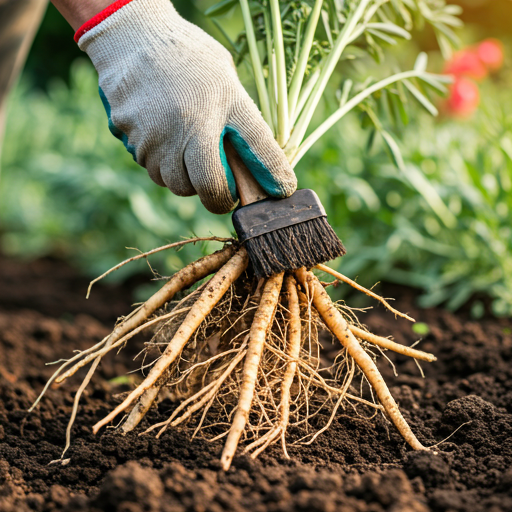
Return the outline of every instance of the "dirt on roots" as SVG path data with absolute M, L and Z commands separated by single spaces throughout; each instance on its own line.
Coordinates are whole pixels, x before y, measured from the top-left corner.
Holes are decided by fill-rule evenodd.
M 382 357 L 379 366 L 405 416 L 422 443 L 432 446 L 460 428 L 440 449 L 440 453 L 412 452 L 392 425 L 379 416 L 367 421 L 348 412 L 338 414 L 330 429 L 309 446 L 287 445 L 292 460 L 285 459 L 279 445 L 272 446 L 256 460 L 238 455 L 227 474 L 220 470 L 219 458 L 224 440 L 212 443 L 197 438 L 191 443 L 186 431 L 169 428 L 159 440 L 152 435 L 137 436 L 147 425 L 167 419 L 173 404 L 165 399 L 134 433 L 123 436 L 108 429 L 93 437 L 90 427 L 120 401 L 119 395 L 132 389 L 132 384 L 115 378 L 139 367 L 132 359 L 141 346 L 137 342 L 117 356 L 105 357 L 82 401 L 67 465 L 47 465 L 61 454 L 74 391 L 82 374 L 61 386 L 52 388 L 34 413 L 26 412 L 55 368 L 44 364 L 69 355 L 73 349 L 84 350 L 109 333 L 116 318 L 130 310 L 131 286 L 98 286 L 89 302 L 83 298 L 88 282 L 59 261 L 45 260 L 24 264 L 0 257 L 0 512 L 51 511 L 181 512 L 186 511 L 285 511 L 398 512 L 453 511 L 491 512 L 512 511 L 512 320 L 486 318 L 478 321 L 438 309 L 418 310 L 414 306 L 414 292 L 405 288 L 384 289 L 384 294 L 397 297 L 395 305 L 431 328 L 419 348 L 437 354 L 438 362 L 423 365 L 426 377 L 422 379 L 413 360 L 387 352 L 396 367 L 399 377 Z M 397 342 L 410 345 L 417 337 L 406 320 L 395 320 L 393 315 L 378 306 L 361 319 L 375 334 L 393 334 Z M 305 433 L 293 430 L 290 437 L 298 439 Z M 328 420 L 318 416 L 319 426 Z

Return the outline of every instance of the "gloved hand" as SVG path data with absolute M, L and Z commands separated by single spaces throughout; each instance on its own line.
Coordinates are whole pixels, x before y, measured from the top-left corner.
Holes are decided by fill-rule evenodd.
M 182 196 L 198 194 L 205 207 L 213 213 L 225 213 L 233 209 L 237 200 L 235 182 L 224 153 L 223 138 L 227 136 L 254 176 L 269 195 L 276 197 L 287 197 L 296 190 L 296 177 L 287 160 L 257 108 L 239 81 L 231 55 L 223 46 L 199 28 L 180 17 L 168 0 L 118 0 L 79 29 L 75 36 L 80 48 L 87 52 L 99 74 L 100 93 L 109 118 L 109 127 L 113 134 L 120 138 L 139 164 L 147 169 L 150 176 L 157 184 L 168 187 L 173 193 Z

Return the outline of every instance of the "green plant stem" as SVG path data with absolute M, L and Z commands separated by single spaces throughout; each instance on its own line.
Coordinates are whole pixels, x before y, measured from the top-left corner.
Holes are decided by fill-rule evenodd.
M 457 219 L 455 216 L 445 204 L 435 188 L 429 180 L 424 175 L 421 171 L 414 166 L 409 166 L 405 167 L 405 164 L 402 164 L 404 174 L 412 185 L 423 197 L 445 226 L 450 229 L 454 229 L 457 225 Z
M 416 77 L 420 79 L 423 72 L 415 70 L 403 72 L 393 75 L 376 83 L 357 94 L 331 115 L 303 142 L 291 161 L 292 167 L 294 167 L 317 140 L 325 134 L 329 129 L 349 112 L 373 93 L 390 85 L 396 82 Z
M 372 0 L 361 0 L 355 11 L 349 16 L 343 28 L 339 34 L 332 50 L 326 59 L 318 81 L 301 115 L 287 144 L 286 151 L 288 155 L 294 154 L 302 141 L 310 123 L 317 106 L 324 92 L 328 82 L 343 52 L 351 38 L 353 32 L 363 15 L 366 8 Z
M 320 74 L 320 70 L 318 68 L 310 77 L 302 89 L 296 106 L 292 117 L 290 122 L 293 127 L 297 119 L 302 111 L 314 88 L 319 78 Z
M 277 125 L 277 118 L 276 113 L 277 109 L 276 100 L 275 65 L 275 56 L 273 46 L 271 27 L 271 24 L 268 10 L 265 8 L 263 12 L 264 16 L 264 21 L 266 38 L 268 69 L 268 74 L 267 85 L 268 93 L 273 124 L 275 128 Z M 274 137 L 276 136 L 275 129 L 274 130 Z
M 213 18 L 211 20 L 212 22 L 222 35 L 224 38 L 229 44 L 233 50 L 234 51 L 238 54 L 239 50 L 234 42 L 227 33 L 223 27 L 221 23 L 219 23 L 217 19 Z
M 271 111 L 269 101 L 263 70 L 259 53 L 248 0 L 240 0 L 240 4 L 242 12 L 246 33 L 255 79 L 257 89 L 260 103 L 260 108 L 265 121 L 268 123 L 272 130 L 274 130 Z
M 294 59 L 295 67 L 293 71 L 292 72 L 292 76 L 295 71 L 296 66 L 299 59 L 301 47 L 302 47 L 302 29 L 304 24 L 303 20 L 300 20 L 297 25 L 296 36 L 295 44 Z
M 302 86 L 312 46 L 314 41 L 314 37 L 320 16 L 323 3 L 323 0 L 316 0 L 314 7 L 309 17 L 304 39 L 290 87 L 289 92 L 289 115 L 290 119 L 294 118 Z
M 271 12 L 274 46 L 276 57 L 276 65 L 275 74 L 277 85 L 277 108 L 278 112 L 277 141 L 282 148 L 288 140 L 290 133 L 288 111 L 288 101 L 287 76 L 285 54 L 279 0 L 270 0 L 270 8 Z

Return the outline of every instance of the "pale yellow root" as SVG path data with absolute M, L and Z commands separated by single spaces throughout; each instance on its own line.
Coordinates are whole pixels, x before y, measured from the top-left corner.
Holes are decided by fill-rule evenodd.
M 285 436 L 289 421 L 291 396 L 290 391 L 297 369 L 297 361 L 299 357 L 301 345 L 301 323 L 299 302 L 297 290 L 297 284 L 294 278 L 289 274 L 285 281 L 285 285 L 288 298 L 289 323 L 288 328 L 288 341 L 285 354 L 289 357 L 281 385 L 281 400 L 279 406 L 279 420 L 277 424 L 262 437 L 248 446 L 245 451 L 248 452 L 255 450 L 250 457 L 255 458 L 271 444 L 278 436 L 281 436 L 283 451 L 286 458 L 290 458 L 286 449 Z
M 235 253 L 235 248 L 230 245 L 214 253 L 198 260 L 179 271 L 155 294 L 151 298 L 129 315 L 120 323 L 115 328 L 111 334 L 101 342 L 90 349 L 79 354 L 63 364 L 53 375 L 30 410 L 31 411 L 35 408 L 52 382 L 56 380 L 62 370 L 72 362 L 86 355 L 86 359 L 94 349 L 103 347 L 102 351 L 108 352 L 113 346 L 129 333 L 134 330 L 160 307 L 171 299 L 179 291 L 186 288 L 220 268 Z M 97 353 L 93 362 L 74 398 L 72 414 L 66 430 L 66 445 L 61 457 L 63 458 L 71 442 L 71 432 L 76 416 L 81 395 L 88 385 L 98 366 L 102 356 Z M 64 375 L 58 378 L 58 382 L 63 382 Z M 69 370 L 65 375 L 70 376 Z M 78 369 L 75 364 L 75 371 Z
M 135 429 L 145 416 L 157 398 L 164 384 L 165 379 L 161 379 L 152 387 L 144 392 L 130 412 L 127 418 L 120 428 L 121 432 L 125 435 Z M 172 316 L 176 316 L 186 310 L 190 310 L 190 307 L 177 309 L 183 302 L 191 297 L 195 294 L 200 293 L 205 285 L 203 285 L 190 294 L 184 299 L 182 299 L 170 314 L 162 316 L 156 319 L 161 321 Z M 149 324 L 149 322 L 141 326 L 143 327 Z M 130 332 L 130 336 L 137 330 Z
M 88 288 L 86 296 L 87 300 L 89 298 L 92 287 L 95 283 L 103 279 L 110 274 L 129 263 L 143 258 L 147 258 L 152 255 L 173 248 L 177 250 L 180 247 L 189 244 L 195 244 L 204 241 L 229 242 L 234 240 L 231 238 L 207 237 L 203 237 L 199 238 L 194 238 L 172 243 L 152 250 L 144 253 L 141 253 L 122 262 L 113 267 L 100 276 L 91 281 Z M 132 247 L 127 249 L 133 249 Z
M 327 326 L 343 345 L 367 378 L 390 419 L 397 428 L 407 443 L 415 450 L 427 450 L 416 437 L 401 413 L 387 386 L 374 362 L 361 346 L 350 330 L 346 321 L 334 305 L 329 296 L 315 275 L 302 268 L 295 272 L 299 282 L 307 289 L 315 307 Z
M 153 387 L 145 391 L 131 411 L 128 417 L 121 427 L 121 432 L 125 434 L 132 431 L 137 426 L 147 413 L 156 399 L 161 389 L 163 384 L 156 383 Z
M 229 469 L 241 436 L 246 426 L 254 395 L 260 361 L 265 343 L 267 332 L 271 325 L 281 290 L 283 278 L 283 273 L 270 277 L 265 283 L 260 304 L 254 318 L 249 335 L 249 344 L 243 370 L 243 375 L 238 404 L 221 458 L 221 465 L 225 472 Z
M 167 314 L 151 320 L 139 326 L 116 341 L 107 345 L 93 353 L 89 354 L 62 375 L 56 379 L 56 383 L 60 383 L 72 376 L 81 368 L 94 359 L 101 358 L 109 352 L 122 345 L 137 334 L 152 326 L 172 317 L 182 313 L 189 308 L 185 308 L 178 310 L 174 310 Z
M 186 344 L 195 331 L 236 279 L 241 275 L 248 265 L 248 254 L 243 246 L 215 275 L 208 284 L 187 315 L 183 323 L 160 357 L 152 368 L 145 380 L 117 407 L 108 415 L 93 427 L 93 432 L 96 434 L 100 428 L 114 419 L 118 414 L 126 409 L 147 390 L 152 387 L 163 373 L 181 353 Z
M 382 303 L 385 307 L 395 314 L 408 320 L 415 323 L 415 320 L 406 314 L 399 311 L 394 308 L 383 298 L 352 280 L 346 276 L 338 272 L 323 264 L 318 264 L 315 268 L 324 272 L 328 273 L 340 281 L 344 282 L 352 287 Z
M 433 362 L 438 359 L 433 354 L 424 352 L 416 349 L 399 344 L 387 338 L 381 337 L 365 331 L 363 329 L 350 325 L 349 328 L 352 333 L 357 337 L 380 347 L 385 348 L 400 354 L 429 362 Z
M 246 343 L 243 344 L 240 351 L 217 380 L 213 382 L 204 395 L 200 400 L 188 407 L 188 409 L 179 417 L 175 419 L 175 415 L 171 416 L 168 421 L 154 425 L 145 432 L 148 432 L 158 427 L 162 427 L 156 437 L 159 438 L 169 426 L 173 427 L 178 425 L 192 416 L 195 412 L 199 410 L 214 398 L 225 381 L 230 375 L 245 356 L 248 350 L 245 347 Z M 201 392 L 195 395 L 195 397 L 199 398 Z
M 116 326 L 104 345 L 104 347 L 98 357 L 102 357 L 107 352 L 111 349 L 114 344 L 126 335 L 138 327 L 150 316 L 158 309 L 173 298 L 176 293 L 191 286 L 196 282 L 200 280 L 219 269 L 223 265 L 232 257 L 235 251 L 234 247 L 230 245 L 210 255 L 204 257 L 188 265 L 173 275 L 167 283 L 131 315 L 126 318 Z M 77 365 L 56 379 L 59 384 L 78 370 Z

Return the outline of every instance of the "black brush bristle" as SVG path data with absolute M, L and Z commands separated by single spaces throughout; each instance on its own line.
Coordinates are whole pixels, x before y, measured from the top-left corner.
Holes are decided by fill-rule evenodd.
M 309 268 L 344 255 L 346 251 L 342 243 L 328 222 L 326 217 L 319 217 L 308 221 L 286 227 L 249 239 L 245 243 L 256 277 L 267 277 L 284 271 L 297 269 L 303 267 Z

